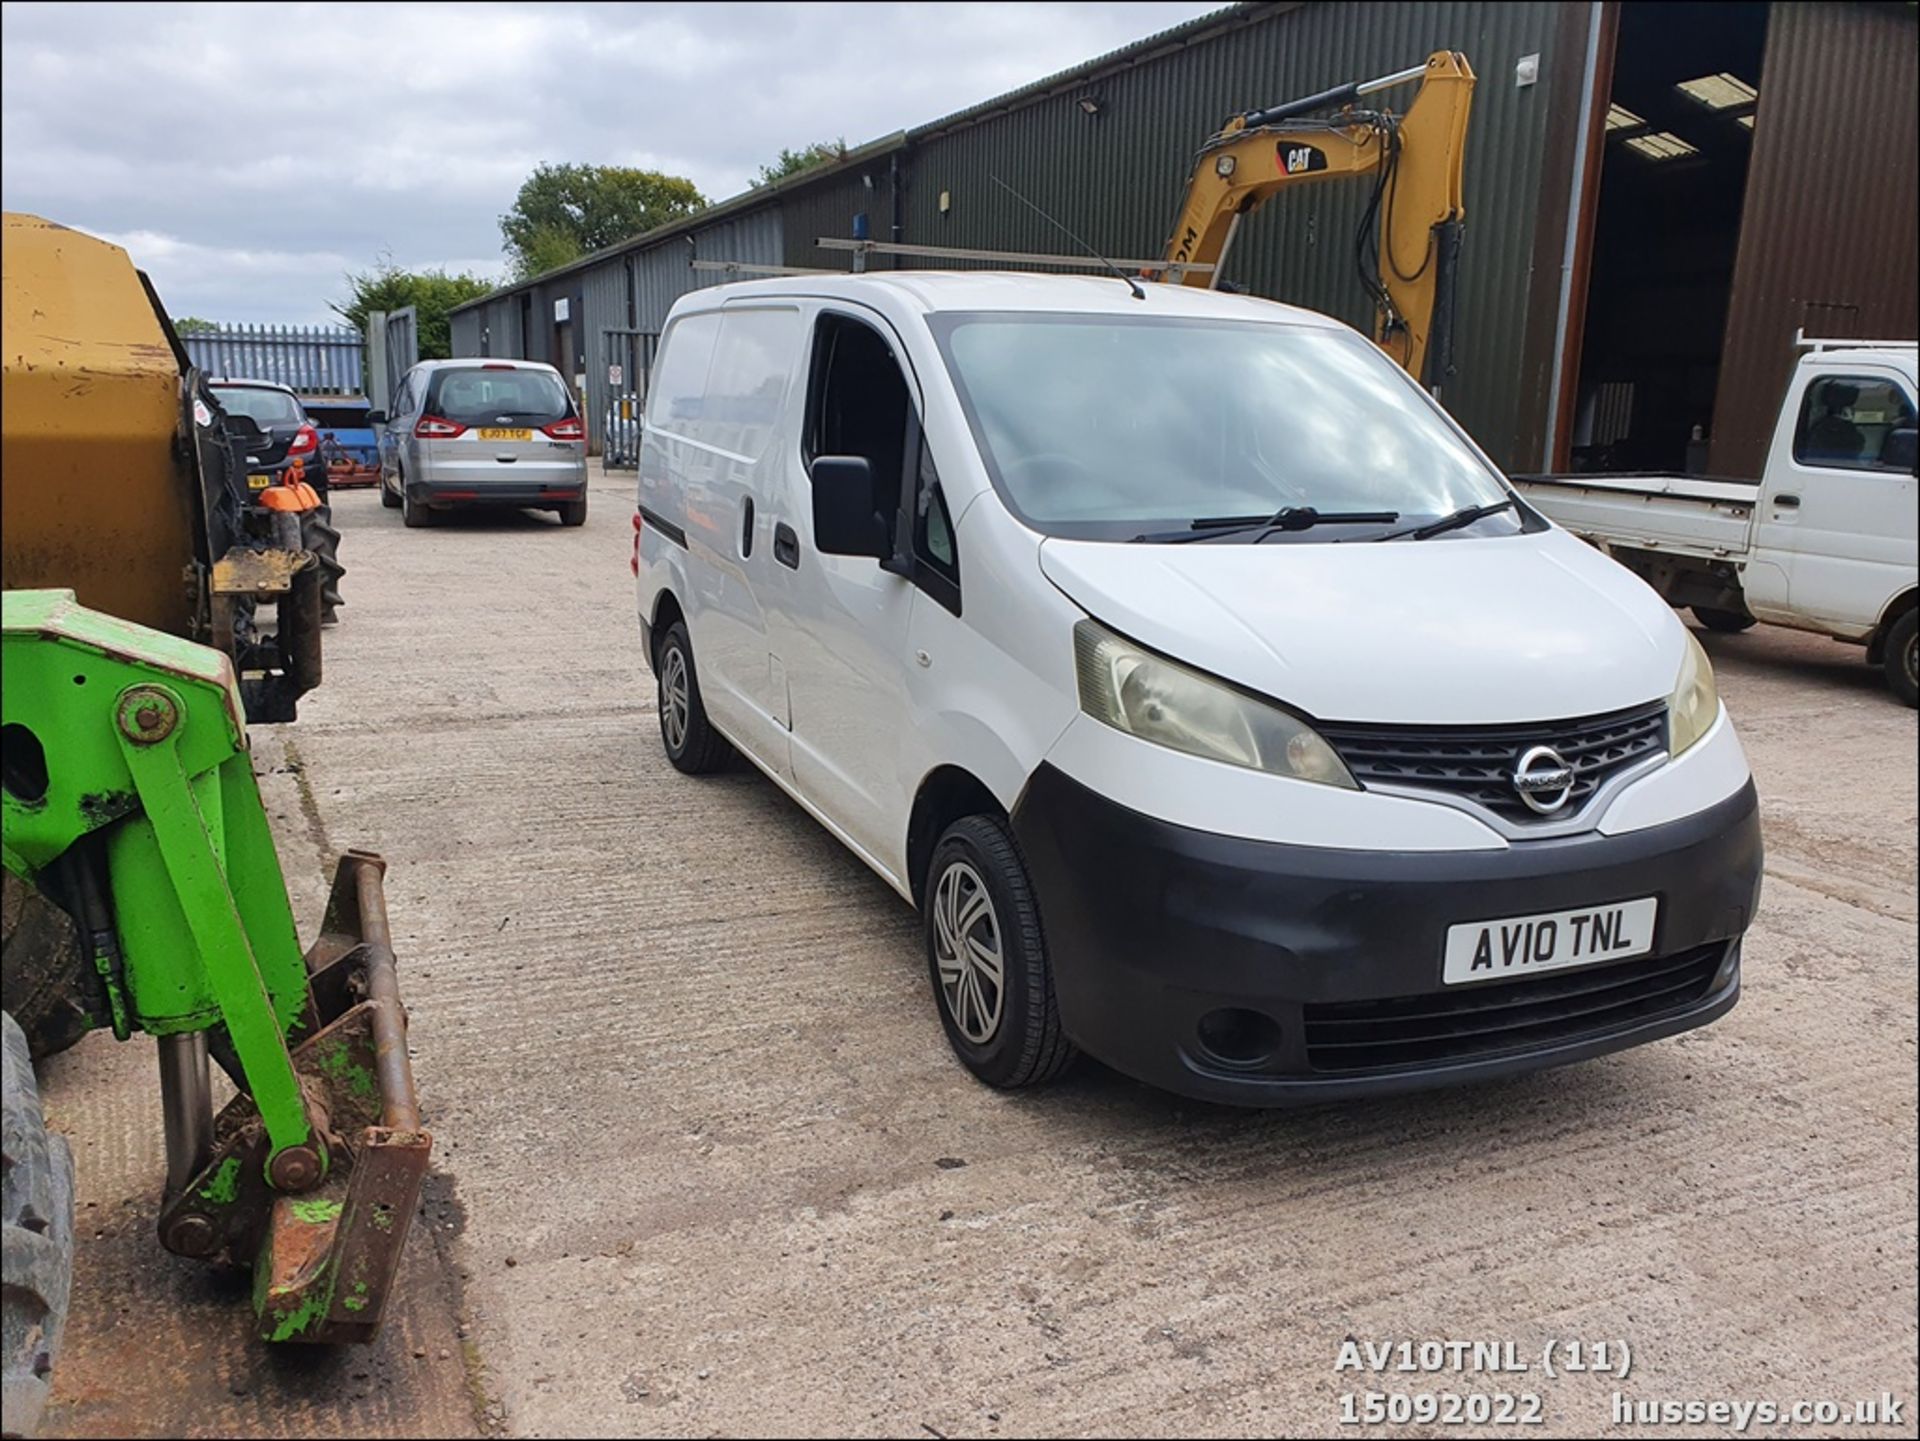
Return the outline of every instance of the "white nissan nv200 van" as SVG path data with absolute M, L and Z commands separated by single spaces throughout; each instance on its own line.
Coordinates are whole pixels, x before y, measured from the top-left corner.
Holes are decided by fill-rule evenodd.
M 1722 1016 L 1738 999 L 1740 942 L 1757 904 L 1763 853 L 1750 771 L 1699 644 L 1650 588 L 1525 505 L 1449 416 L 1367 340 L 1327 317 L 1251 298 L 1109 278 L 904 272 L 770 280 L 699 290 L 674 305 L 649 389 L 635 522 L 638 610 L 668 757 L 683 772 L 711 771 L 739 750 L 922 912 L 931 986 L 951 1046 L 980 1080 L 1007 1088 L 1052 1078 L 1081 1050 L 1132 1076 L 1196 1097 L 1255 1105 L 1379 1093 L 1559 1065 L 1669 1035 Z

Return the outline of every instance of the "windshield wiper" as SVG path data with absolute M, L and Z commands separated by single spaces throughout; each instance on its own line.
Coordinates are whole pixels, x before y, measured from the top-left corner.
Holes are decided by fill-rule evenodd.
M 1512 497 L 1504 500 L 1481 505 L 1465 507 L 1439 519 L 1416 527 L 1391 532 L 1372 538 L 1378 541 L 1387 541 L 1407 537 L 1417 540 L 1424 540 L 1474 523 L 1481 519 L 1516 507 L 1517 502 Z
M 1217 539 L 1248 532 L 1261 532 L 1261 539 L 1276 531 L 1301 531 L 1323 524 L 1391 524 L 1399 518 L 1399 512 L 1321 512 L 1311 506 L 1287 506 L 1270 515 L 1205 517 L 1193 520 L 1186 531 L 1142 534 L 1133 538 L 1135 542 L 1178 543 Z

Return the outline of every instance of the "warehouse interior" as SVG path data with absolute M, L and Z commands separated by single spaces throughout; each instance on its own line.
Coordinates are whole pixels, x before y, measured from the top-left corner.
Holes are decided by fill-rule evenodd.
M 1634 3 L 1621 6 L 1603 140 L 1570 463 L 1584 471 L 1704 471 L 1754 135 L 1769 7 L 1758 3 Z

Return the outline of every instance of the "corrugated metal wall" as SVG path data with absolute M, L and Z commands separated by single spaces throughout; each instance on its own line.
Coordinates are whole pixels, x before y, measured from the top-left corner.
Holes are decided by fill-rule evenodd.
M 771 204 L 691 231 L 692 245 L 685 235 L 676 236 L 651 249 L 634 253 L 636 308 L 635 328 L 658 333 L 674 300 L 694 290 L 726 282 L 730 277 L 723 273 L 692 269 L 693 259 L 729 260 L 764 265 L 782 265 L 784 236 L 780 207 Z
M 1558 227 L 1567 197 L 1541 193 L 1544 142 L 1553 105 L 1578 105 L 1577 93 L 1554 94 L 1554 43 L 1585 44 L 1585 5 L 1439 0 L 1427 4 L 1329 3 L 1264 13 L 1065 93 L 920 143 L 910 160 L 905 239 L 911 243 L 1058 252 L 1071 245 L 992 184 L 996 174 L 1110 255 L 1147 259 L 1161 253 L 1196 145 L 1230 114 L 1418 64 L 1437 48 L 1465 51 L 1478 76 L 1465 163 L 1467 226 L 1460 276 L 1456 375 L 1447 388 L 1447 404 L 1499 462 L 1518 463 L 1517 436 L 1533 428 L 1518 415 L 1528 307 L 1555 303 L 1559 277 L 1533 273 L 1534 233 L 1543 213 Z M 1271 202 L 1241 228 L 1227 276 L 1255 293 L 1323 310 L 1367 330 L 1372 310 L 1355 276 L 1352 240 L 1368 195 L 1365 183 L 1315 185 Z M 1516 87 L 1515 64 L 1529 53 L 1542 55 L 1538 84 Z M 825 206 L 803 238 L 847 232 Z M 871 212 L 875 238 L 884 238 L 886 194 L 880 179 Z M 798 255 L 789 223 L 788 263 L 823 264 Z M 1402 109 L 1414 93 L 1405 88 L 1384 99 Z M 1100 106 L 1091 117 L 1077 103 L 1083 94 Z M 938 209 L 942 191 L 951 197 L 946 215 Z M 844 183 L 837 204 L 849 208 Z
M 1709 467 L 1716 474 L 1759 475 L 1792 364 L 1794 331 L 1879 338 L 1914 339 L 1920 302 L 1920 225 L 1920 146 L 1914 97 L 1920 88 L 1920 29 L 1911 6 L 1785 3 L 1773 5 L 1715 411 Z
M 784 195 L 781 202 L 784 231 L 784 258 L 776 263 L 799 267 L 850 270 L 852 254 L 821 249 L 816 242 L 822 237 L 853 238 L 855 216 L 864 212 L 868 218 L 867 238 L 883 242 L 890 238 L 893 213 L 889 156 L 880 156 L 859 170 L 837 175 L 831 179 Z M 896 264 L 892 257 L 871 256 L 868 269 L 886 269 Z M 900 152 L 902 172 L 910 172 L 911 151 Z M 946 243 L 905 236 L 911 243 Z
M 578 277 L 582 300 L 576 322 L 577 337 L 586 356 L 584 370 L 587 380 L 585 397 L 590 453 L 600 452 L 601 423 L 609 402 L 606 365 L 601 332 L 608 328 L 625 328 L 629 321 L 629 256 L 622 254 L 588 268 Z
M 481 354 L 481 335 L 485 306 L 450 315 L 450 353 L 455 357 L 475 356 Z
M 479 334 L 476 338 L 476 349 L 462 350 L 456 329 L 454 347 L 454 355 L 489 355 L 522 359 L 521 338 L 519 332 L 519 302 L 516 294 L 494 298 L 472 312 L 479 317 Z

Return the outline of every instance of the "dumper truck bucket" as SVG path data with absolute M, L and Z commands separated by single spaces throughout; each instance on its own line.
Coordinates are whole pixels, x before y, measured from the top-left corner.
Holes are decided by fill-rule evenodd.
M 291 1054 L 309 1112 L 324 1133 L 326 1174 L 304 1190 L 270 1174 L 267 1133 L 251 1097 L 239 1095 L 214 1118 L 211 1158 L 164 1206 L 159 1224 L 162 1243 L 179 1254 L 252 1266 L 260 1333 L 266 1340 L 329 1343 L 370 1341 L 379 1331 L 430 1157 L 431 1135 L 421 1128 L 384 902 L 384 861 L 370 852 L 350 851 L 339 861 L 321 934 L 307 953 L 311 1016 Z

